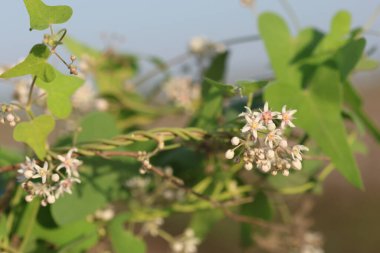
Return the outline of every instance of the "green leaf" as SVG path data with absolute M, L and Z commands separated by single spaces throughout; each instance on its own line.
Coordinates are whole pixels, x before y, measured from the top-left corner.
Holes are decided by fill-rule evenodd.
M 112 247 L 115 253 L 123 253 L 127 252 L 134 253 L 146 253 L 146 247 L 145 242 L 141 239 L 132 234 L 130 231 L 126 231 L 124 224 L 129 217 L 127 214 L 120 214 L 113 219 L 110 223 L 107 228 Z
M 197 115 L 193 120 L 193 125 L 209 130 L 215 128 L 217 124 L 218 118 L 221 116 L 223 107 L 222 105 L 223 101 L 223 96 L 225 88 L 224 85 L 222 90 L 220 85 L 214 85 L 215 83 L 223 80 L 225 72 L 228 56 L 228 52 L 224 52 L 226 53 L 219 54 L 214 57 L 209 67 L 205 72 L 204 75 L 207 79 L 204 79 L 202 83 L 202 100 L 201 104 L 200 109 Z M 208 82 L 210 79 L 216 81 L 213 83 Z
M 343 80 L 347 78 L 348 76 L 358 63 L 361 58 L 362 57 L 366 42 L 364 38 L 361 39 L 348 41 L 343 47 L 339 49 L 335 57 L 334 57 L 337 64 L 341 73 L 342 77 Z
M 7 221 L 6 216 L 3 212 L 1 215 L 0 213 L 0 244 L 7 236 L 7 225 L 6 227 Z
M 72 195 L 66 195 L 58 200 L 55 204 L 51 206 L 52 215 L 56 223 L 60 225 L 63 225 L 78 221 L 86 218 L 86 216 L 93 213 L 98 209 L 104 206 L 107 201 L 107 196 L 105 193 L 110 189 L 108 181 L 113 180 L 114 182 L 115 178 L 112 174 L 110 178 L 107 175 L 103 176 L 99 176 L 94 180 L 86 179 L 82 179 L 82 183 L 75 185 Z M 101 167 L 97 167 L 98 171 L 102 169 Z M 76 207 L 74 208 L 66 208 L 68 207 Z
M 78 88 L 83 84 L 84 80 L 79 78 L 75 76 L 68 76 L 61 73 L 57 70 L 55 70 L 56 77 L 53 81 L 49 83 L 37 80 L 36 85 L 43 89 L 47 92 L 47 105 L 52 114 L 61 119 L 66 118 L 70 115 L 72 110 L 72 106 L 71 97 Z
M 223 218 L 223 212 L 220 210 L 200 210 L 195 213 L 192 217 L 191 221 L 190 226 L 193 230 L 197 238 L 204 239 L 215 224 Z
M 29 75 L 37 76 L 40 79 L 46 82 L 51 82 L 55 77 L 55 73 L 54 69 L 51 65 L 46 62 L 48 58 L 49 58 L 51 54 L 49 49 L 46 45 L 42 44 L 37 44 L 30 50 L 29 54 L 25 59 L 25 60 L 8 70 L 1 74 L 0 78 L 11 78 Z
M 343 84 L 344 98 L 345 102 L 348 104 L 352 111 L 355 115 L 360 121 L 369 131 L 372 136 L 380 143 L 380 130 L 364 111 L 362 106 L 362 102 L 360 97 L 359 95 L 351 83 L 347 81 Z
M 362 189 L 362 183 L 359 171 L 347 140 L 347 136 L 341 115 L 342 97 L 342 86 L 340 82 L 340 76 L 338 71 L 325 66 L 320 66 L 315 72 L 306 90 L 284 82 L 275 82 L 268 86 L 265 92 L 265 99 L 278 110 L 284 105 L 298 110 L 296 123 L 308 133 L 317 143 L 321 147 L 322 151 L 330 157 L 340 173 L 351 183 L 357 187 Z
M 340 38 L 346 35 L 350 32 L 351 22 L 351 14 L 348 12 L 343 10 L 336 13 L 331 22 L 330 29 L 330 34 L 337 38 Z
M 264 87 L 268 84 L 268 81 L 237 81 L 237 85 L 241 90 L 241 94 L 245 96 L 249 96 L 255 93 Z
M 47 29 L 50 25 L 55 24 L 59 24 L 64 23 L 70 19 L 73 12 L 70 6 L 49 6 L 45 4 L 40 0 L 23 0 L 26 7 L 30 17 L 30 29 L 43 30 Z
M 111 138 L 119 134 L 119 132 L 116 128 L 116 123 L 115 119 L 111 114 L 103 112 L 94 112 L 89 114 L 82 120 L 81 125 L 82 131 L 79 133 L 77 141 L 80 143 L 99 140 L 100 139 L 106 139 Z
M 46 115 L 41 116 L 37 117 L 32 120 L 28 122 L 23 122 L 18 124 L 15 128 L 13 133 L 13 137 L 16 141 L 23 142 L 29 145 L 34 151 L 40 160 L 43 160 L 46 154 L 46 144 L 47 138 L 54 128 L 55 126 L 55 122 L 52 116 Z
M 288 67 L 295 54 L 296 50 L 296 40 L 292 37 L 289 29 L 285 21 L 281 17 L 274 13 L 267 12 L 260 15 L 259 18 L 258 23 L 260 35 L 263 41 L 267 51 L 274 72 L 277 79 L 283 81 L 291 83 L 298 84 L 300 80 L 300 76 L 299 72 L 295 66 Z

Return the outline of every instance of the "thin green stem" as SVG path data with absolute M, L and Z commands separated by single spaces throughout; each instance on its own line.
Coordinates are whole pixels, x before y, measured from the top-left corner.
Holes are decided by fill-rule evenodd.
M 40 206 L 40 202 L 37 200 L 35 200 L 31 203 L 30 204 L 31 212 L 28 218 L 27 219 L 27 223 L 25 232 L 21 245 L 19 249 L 20 252 L 25 252 L 32 234 L 33 229 L 36 222 L 36 217 Z
M 331 163 L 325 167 L 321 172 L 317 178 L 319 182 L 323 182 L 327 177 L 334 169 L 334 165 Z

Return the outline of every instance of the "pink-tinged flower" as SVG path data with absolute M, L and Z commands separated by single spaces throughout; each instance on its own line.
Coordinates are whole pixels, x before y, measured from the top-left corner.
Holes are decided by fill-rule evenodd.
M 266 137 L 265 140 L 265 144 L 266 144 L 271 148 L 273 148 L 273 146 L 281 142 L 282 138 L 282 134 L 281 130 L 277 129 L 274 130 L 269 132 Z
M 81 183 L 81 181 L 77 178 L 73 177 L 69 177 L 59 182 L 59 186 L 58 187 L 55 194 L 55 198 L 57 199 L 66 192 L 67 193 L 72 194 L 72 188 L 73 184 L 77 183 Z
M 34 159 L 30 159 L 29 157 L 26 157 L 26 161 L 24 163 L 20 164 L 20 168 L 16 171 L 18 172 L 17 178 L 17 181 L 20 182 L 24 181 L 29 178 L 31 178 L 36 172 L 35 167 L 36 163 Z
M 245 133 L 250 131 L 254 138 L 257 139 L 258 135 L 258 131 L 260 130 L 264 130 L 265 128 L 260 120 L 260 118 L 253 118 L 246 116 L 245 117 L 246 121 L 246 125 L 240 130 L 244 133 Z
M 261 114 L 255 111 L 253 113 L 252 111 L 249 107 L 245 106 L 246 112 L 243 112 L 239 114 L 239 117 L 243 117 L 247 118 L 247 117 L 251 118 L 255 118 Z
M 43 167 L 40 167 L 40 166 L 36 164 L 34 168 L 35 168 L 36 172 L 36 174 L 31 177 L 35 179 L 37 178 L 41 178 L 43 184 L 45 184 L 48 176 L 49 175 L 48 166 L 49 166 L 48 162 L 45 161 Z
M 305 151 L 309 151 L 309 150 L 306 146 L 302 145 L 296 145 L 294 146 L 293 146 L 291 151 L 291 155 L 293 159 L 293 160 L 297 159 L 301 161 L 302 161 L 302 152 Z
M 70 149 L 66 155 L 67 156 L 58 155 L 57 157 L 61 162 L 60 166 L 59 164 L 56 170 L 58 171 L 63 168 L 66 168 L 66 171 L 69 177 L 73 176 L 72 175 L 76 177 L 79 177 L 78 168 L 82 163 L 81 161 L 73 157 L 72 158 L 73 152 L 75 152 L 78 150 L 75 148 L 71 149 Z
M 269 108 L 268 102 L 266 102 L 263 109 L 264 109 L 261 113 L 261 120 L 265 123 L 263 124 L 268 125 L 269 123 L 273 123 L 273 119 L 277 114 L 276 112 L 272 112 Z
M 287 125 L 291 127 L 295 127 L 295 126 L 292 121 L 294 119 L 293 115 L 298 111 L 296 110 L 286 110 L 286 106 L 285 104 L 282 108 L 282 111 L 280 115 L 278 115 L 278 118 L 282 120 L 281 124 L 281 128 L 285 128 Z

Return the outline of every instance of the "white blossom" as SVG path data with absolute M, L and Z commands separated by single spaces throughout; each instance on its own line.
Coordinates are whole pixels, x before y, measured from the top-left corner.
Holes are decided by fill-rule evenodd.
M 36 172 L 36 173 L 31 177 L 35 179 L 37 178 L 41 178 L 42 183 L 45 184 L 48 176 L 49 176 L 48 166 L 49 166 L 48 162 L 45 161 L 42 168 L 40 166 L 36 164 L 34 168 L 35 168 Z
M 63 168 L 65 168 L 68 175 L 70 178 L 73 174 L 74 177 L 79 177 L 78 169 L 82 162 L 74 157 L 73 158 L 73 153 L 77 151 L 76 147 L 72 149 L 70 149 L 66 155 L 67 156 L 58 155 L 57 157 L 60 162 L 61 160 L 61 164 L 55 169 L 58 171 L 62 169 Z

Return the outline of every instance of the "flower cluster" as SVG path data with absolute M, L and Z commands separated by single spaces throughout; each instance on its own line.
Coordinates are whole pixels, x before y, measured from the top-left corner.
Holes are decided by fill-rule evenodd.
M 192 111 L 194 106 L 194 101 L 197 101 L 200 97 L 200 86 L 193 83 L 191 79 L 186 77 L 175 77 L 168 80 L 164 85 L 164 92 L 165 96 L 177 106 L 185 109 L 188 111 Z
M 284 105 L 281 112 L 276 112 L 269 109 L 268 103 L 265 103 L 263 110 L 257 111 L 252 111 L 247 106 L 245 111 L 238 116 L 245 118 L 245 124 L 241 130 L 242 134 L 242 138 L 236 136 L 231 139 L 232 144 L 235 148 L 227 150 L 225 155 L 227 159 L 234 159 L 236 150 L 241 150 L 239 153 L 242 157 L 245 169 L 251 170 L 255 167 L 265 173 L 270 173 L 275 176 L 280 171 L 284 176 L 288 176 L 291 168 L 298 170 L 302 170 L 302 151 L 308 151 L 308 148 L 302 145 L 296 145 L 289 147 L 287 139 L 283 136 L 284 130 L 288 127 L 292 128 L 296 126 L 292 121 L 297 110 L 287 110 Z
M 211 56 L 215 54 L 225 52 L 226 48 L 224 44 L 211 41 L 209 39 L 199 36 L 192 38 L 189 43 L 189 51 L 195 55 L 198 56 Z
M 35 197 L 41 197 L 41 206 L 45 206 L 48 204 L 52 204 L 61 196 L 65 193 L 72 194 L 72 186 L 76 183 L 80 183 L 78 169 L 82 162 L 72 156 L 76 149 L 72 149 L 64 156 L 58 155 L 57 157 L 60 163 L 58 166 L 54 166 L 46 161 L 44 162 L 42 167 L 33 159 L 26 157 L 26 161 L 20 165 L 17 180 L 22 183 L 22 187 L 27 193 L 25 200 L 30 203 Z
M 197 252 L 197 248 L 200 243 L 200 239 L 196 237 L 195 236 L 194 231 L 191 229 L 186 229 L 184 233 L 173 241 L 171 245 L 173 252 L 178 253 L 195 253 Z
M 6 124 L 7 122 L 10 126 L 14 127 L 20 120 L 20 117 L 14 113 L 14 109 L 12 105 L 8 105 L 4 104 L 0 106 L 0 123 L 2 124 Z

